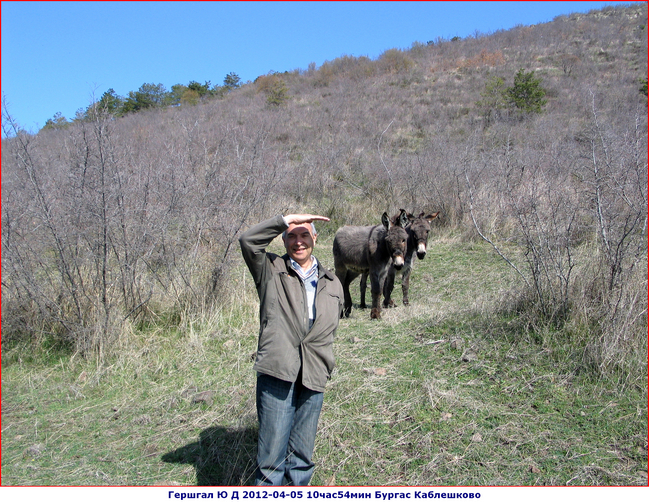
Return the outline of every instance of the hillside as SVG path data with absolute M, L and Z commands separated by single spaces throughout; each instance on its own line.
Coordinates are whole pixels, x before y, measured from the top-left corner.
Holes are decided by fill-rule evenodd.
M 12 464 L 10 484 L 26 483 L 31 457 L 42 467 L 40 482 L 47 484 L 84 483 L 112 484 L 214 482 L 246 483 L 254 428 L 248 362 L 255 345 L 256 298 L 238 252 L 239 231 L 269 216 L 290 211 L 326 214 L 333 222 L 321 226 L 323 262 L 331 267 L 330 242 L 340 225 L 378 224 L 383 211 L 439 212 L 429 247 L 441 249 L 412 274 L 418 288 L 412 308 L 393 309 L 382 322 L 370 324 L 368 312 L 357 311 L 341 326 L 340 363 L 318 450 L 326 466 L 317 482 L 396 484 L 646 484 L 647 316 L 647 4 L 642 3 L 556 18 L 548 23 L 451 40 L 438 39 L 386 51 L 376 60 L 346 55 L 309 69 L 274 73 L 195 104 L 146 109 L 120 117 L 98 107 L 83 120 L 27 135 L 3 109 L 2 174 L 2 304 L 3 426 L 3 473 Z M 231 479 L 200 470 L 204 445 L 233 440 L 244 454 Z M 201 408 L 188 401 L 193 389 L 229 389 Z M 542 90 L 537 110 L 517 105 L 516 90 Z M 47 441 L 23 428 L 32 412 L 48 424 Z M 87 425 L 110 453 L 84 452 L 83 437 Z M 482 353 L 478 363 L 456 367 L 466 348 Z M 74 468 L 70 477 L 58 478 L 61 462 Z M 449 446 L 435 433 L 436 426 L 448 432 Z M 155 441 L 147 445 L 148 427 L 155 427 Z M 482 389 L 494 398 L 490 404 L 478 397 Z M 58 417 L 71 428 L 57 430 Z M 111 454 L 128 449 L 127 459 Z M 124 439 L 135 428 L 139 438 Z M 495 451 L 495 463 L 483 460 Z

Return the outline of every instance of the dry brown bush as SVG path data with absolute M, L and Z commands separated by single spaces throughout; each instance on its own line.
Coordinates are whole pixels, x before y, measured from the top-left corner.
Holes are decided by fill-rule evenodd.
M 646 175 L 646 97 L 638 91 L 638 79 L 647 75 L 646 4 L 607 9 L 605 14 L 564 16 L 552 22 L 455 40 L 413 45 L 412 51 L 389 50 L 376 60 L 346 55 L 307 71 L 267 75 L 224 96 L 197 106 L 146 111 L 120 118 L 109 117 L 27 135 L 4 113 L 3 124 L 9 134 L 2 147 L 3 339 L 59 337 L 83 350 L 95 351 L 94 333 L 114 341 L 124 324 L 187 316 L 192 309 L 206 311 L 227 299 L 231 265 L 238 252 L 233 244 L 240 229 L 258 220 L 290 209 L 329 214 L 335 221 L 322 231 L 333 232 L 338 224 L 376 224 L 381 213 L 405 207 L 413 212 L 442 210 L 438 223 L 468 238 L 474 234 L 471 208 L 481 231 L 529 249 L 525 278 L 544 293 L 538 297 L 546 308 L 556 305 L 593 325 L 613 311 L 617 317 L 601 323 L 611 335 L 630 328 L 637 336 L 647 295 L 634 293 L 624 285 L 639 284 L 646 257 L 646 224 L 636 216 L 646 212 L 646 191 L 639 190 Z M 504 117 L 486 125 L 475 105 L 490 78 L 499 77 L 510 83 L 520 67 L 537 72 L 550 99 L 544 114 L 517 122 Z M 267 107 L 265 90 L 280 78 L 293 98 L 280 107 Z M 581 245 L 595 246 L 597 259 L 586 268 L 579 253 L 565 255 Z M 594 196 L 600 186 L 600 206 L 609 216 L 599 221 Z M 589 271 L 576 285 L 574 270 Z M 615 249 L 625 251 L 621 261 Z

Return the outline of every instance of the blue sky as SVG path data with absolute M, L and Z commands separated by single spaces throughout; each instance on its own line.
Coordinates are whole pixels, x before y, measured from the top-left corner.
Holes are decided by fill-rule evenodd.
M 626 2 L 572 1 L 384 2 L 281 2 L 159 1 L 31 2 L 2 0 L 1 5 L 1 92 L 11 114 L 25 130 L 35 132 L 59 111 L 70 120 L 77 110 L 86 107 L 110 88 L 123 97 L 146 83 L 163 84 L 169 91 L 174 84 L 188 84 L 191 80 L 221 85 L 226 74 L 234 71 L 244 82 L 271 71 L 306 69 L 312 61 L 318 66 L 343 55 L 364 56 L 374 59 L 389 48 L 409 49 L 413 43 L 457 36 L 464 37 L 476 32 L 487 33 L 516 26 L 548 22 L 558 15 L 587 11 Z

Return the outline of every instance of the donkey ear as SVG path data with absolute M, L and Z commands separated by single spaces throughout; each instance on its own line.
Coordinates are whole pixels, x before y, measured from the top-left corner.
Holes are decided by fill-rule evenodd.
M 408 222 L 408 217 L 406 212 L 402 210 L 402 211 L 399 217 L 398 224 L 400 226 L 404 228 L 405 228 L 409 221 Z
M 389 229 L 390 223 L 389 217 L 388 216 L 386 212 L 384 212 L 381 219 L 383 225 L 384 225 L 386 229 Z
M 429 222 L 436 218 L 440 213 L 440 211 L 439 211 L 435 213 L 431 215 L 431 214 L 428 215 L 424 218 Z M 424 214 L 423 212 L 422 215 Z

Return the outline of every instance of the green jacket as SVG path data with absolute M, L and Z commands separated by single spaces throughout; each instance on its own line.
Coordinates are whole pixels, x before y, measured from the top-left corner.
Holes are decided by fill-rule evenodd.
M 343 304 L 343 293 L 341 284 L 337 277 L 319 264 L 318 282 L 316 296 L 316 317 L 310 331 L 305 287 L 302 281 L 290 264 L 288 255 L 281 256 L 266 252 L 266 247 L 288 227 L 280 215 L 251 227 L 242 234 L 239 240 L 243 256 L 255 282 L 260 301 L 260 329 L 258 347 L 254 370 L 286 381 L 295 382 L 301 370 L 303 386 L 322 393 L 334 367 L 333 342 Z

